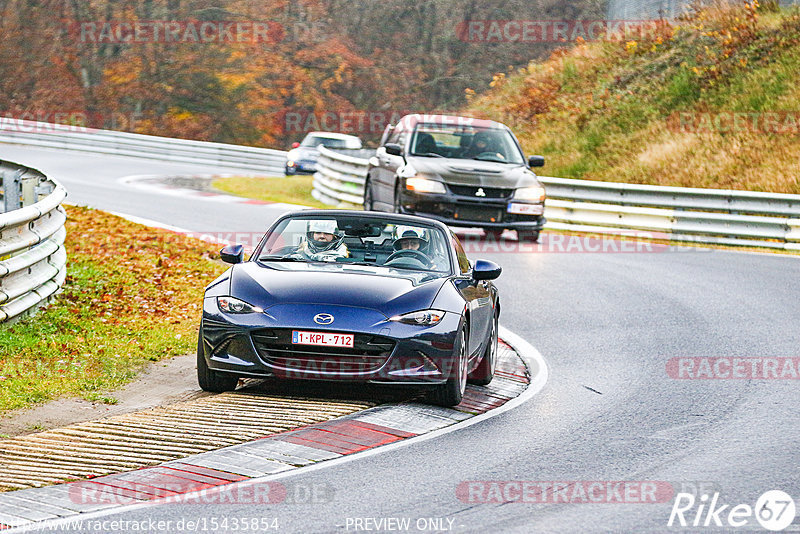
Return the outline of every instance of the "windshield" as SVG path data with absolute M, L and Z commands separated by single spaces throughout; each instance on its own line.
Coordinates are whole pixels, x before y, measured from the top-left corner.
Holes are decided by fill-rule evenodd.
M 411 143 L 411 155 L 427 157 L 443 157 L 457 159 L 470 159 L 515 164 L 524 164 L 524 158 L 510 132 L 504 129 L 496 128 L 481 128 L 472 126 L 454 125 L 428 124 L 423 123 L 416 126 Z
M 304 147 L 318 147 L 320 144 L 327 148 L 338 149 L 347 148 L 347 143 L 345 139 L 326 137 L 315 135 L 307 135 L 301 144 Z
M 370 266 L 389 269 L 445 273 L 451 273 L 450 253 L 445 234 L 437 227 L 395 221 L 389 218 L 368 218 L 338 215 L 334 217 L 318 216 L 297 216 L 284 219 L 266 237 L 264 244 L 257 257 L 258 262 L 280 262 L 333 263 Z

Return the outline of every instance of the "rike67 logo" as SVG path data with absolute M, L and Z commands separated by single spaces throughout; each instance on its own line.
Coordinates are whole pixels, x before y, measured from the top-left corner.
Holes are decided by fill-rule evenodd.
M 754 526 L 750 520 L 754 516 L 762 528 L 772 531 L 780 531 L 786 529 L 794 520 L 796 513 L 795 502 L 791 496 L 781 490 L 770 490 L 760 496 L 753 507 L 748 504 L 739 504 L 734 506 L 722 503 L 719 498 L 719 493 L 714 493 L 711 498 L 706 494 L 701 495 L 699 499 L 688 493 L 677 493 L 668 522 L 668 526 L 692 527 L 735 527 Z

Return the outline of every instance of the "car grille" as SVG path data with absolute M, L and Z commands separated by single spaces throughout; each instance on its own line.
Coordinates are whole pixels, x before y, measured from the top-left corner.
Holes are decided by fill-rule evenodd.
M 461 221 L 480 222 L 502 222 L 502 212 L 498 209 L 490 207 L 453 205 L 454 211 L 453 218 Z
M 513 189 L 483 187 L 452 185 L 447 185 L 453 193 L 457 195 L 478 198 L 505 199 L 511 197 L 514 191 Z M 477 196 L 479 189 L 483 189 L 484 196 Z
M 268 364 L 276 368 L 293 371 L 318 373 L 351 374 L 376 371 L 382 367 L 394 349 L 395 341 L 389 338 L 367 334 L 355 334 L 354 348 L 316 346 L 292 344 L 292 329 L 270 329 L 256 331 L 251 334 L 254 345 L 260 357 Z

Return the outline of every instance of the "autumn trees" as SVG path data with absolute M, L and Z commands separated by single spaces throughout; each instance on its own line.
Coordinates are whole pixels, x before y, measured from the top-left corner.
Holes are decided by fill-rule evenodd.
M 476 0 L 386 0 L 378 3 L 337 0 L 265 1 L 243 0 L 5 0 L 0 1 L 2 41 L 0 48 L 0 114 L 53 122 L 57 114 L 82 118 L 90 126 L 186 138 L 279 147 L 290 145 L 282 119 L 287 111 L 308 112 L 375 110 L 455 110 L 464 105 L 464 89 L 485 89 L 493 73 L 542 55 L 559 44 L 467 43 L 456 34 L 458 23 L 471 19 L 550 18 L 595 14 L 600 10 L 589 0 L 560 7 L 556 0 L 495 0 L 483 3 Z

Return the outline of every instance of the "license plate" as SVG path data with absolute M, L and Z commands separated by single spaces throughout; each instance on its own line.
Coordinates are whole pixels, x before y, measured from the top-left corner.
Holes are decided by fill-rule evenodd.
M 500 210 L 489 207 L 458 207 L 456 212 L 454 215 L 454 219 L 472 222 L 500 222 Z
M 340 347 L 353 348 L 354 344 L 354 335 L 337 333 L 323 332 L 293 331 L 292 338 L 292 344 Z
M 509 203 L 507 211 L 510 213 L 516 214 L 537 215 L 541 215 L 543 212 L 543 205 L 538 204 Z

